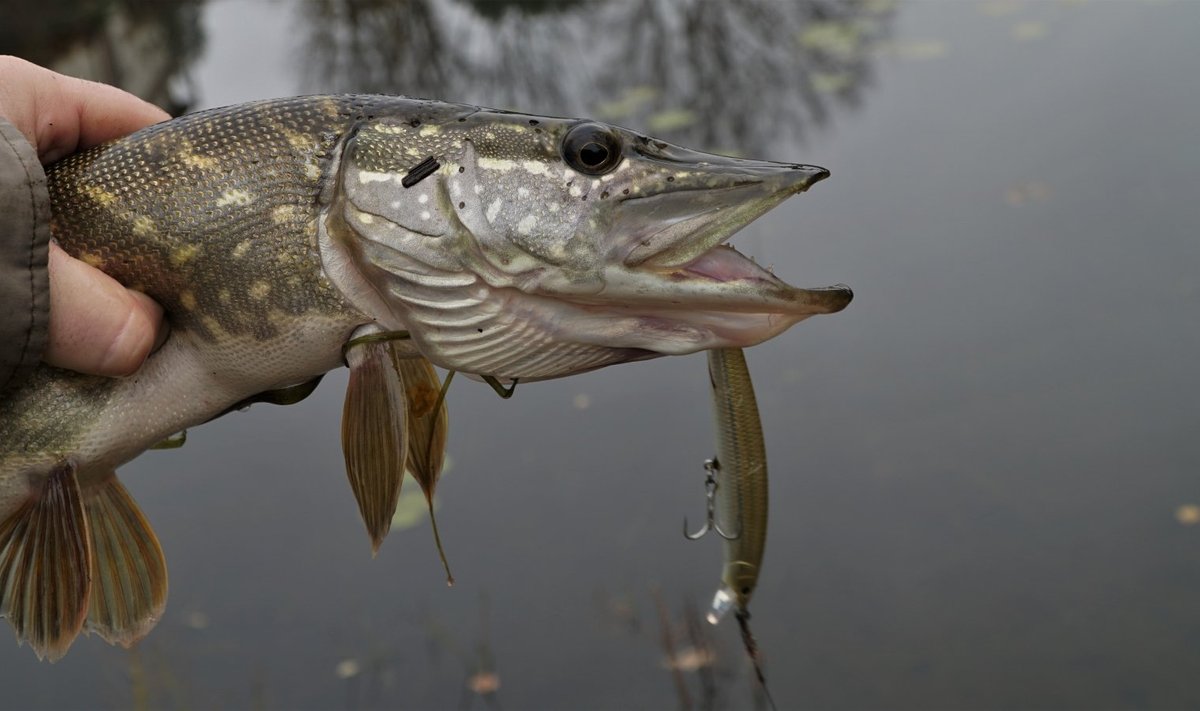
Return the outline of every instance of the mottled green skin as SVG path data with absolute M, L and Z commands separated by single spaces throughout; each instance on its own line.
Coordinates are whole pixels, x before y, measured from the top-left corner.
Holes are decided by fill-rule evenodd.
M 218 351 L 229 342 L 283 343 L 301 319 L 344 325 L 343 332 L 330 334 L 330 347 L 336 349 L 354 324 L 371 321 L 351 306 L 324 275 L 316 238 L 322 190 L 327 189 L 342 141 L 355 127 L 378 116 L 416 117 L 430 114 L 440 104 L 380 96 L 297 97 L 252 103 L 197 113 L 147 128 L 121 140 L 68 157 L 48 169 L 54 237 L 67 252 L 107 272 L 130 287 L 146 292 L 164 306 L 172 334 L 164 351 Z M 0 513 L 26 483 L 33 485 L 51 462 L 79 454 L 87 438 L 97 439 L 98 421 L 117 408 L 138 408 L 130 394 L 151 390 L 153 380 L 168 380 L 178 355 L 154 355 L 143 372 L 126 379 L 98 378 L 41 365 L 25 384 L 0 403 Z M 262 365 L 252 357 L 223 363 L 228 370 L 248 369 L 241 381 L 250 385 L 263 374 L 249 372 Z M 124 455 L 98 463 L 106 471 L 129 457 Z M 231 402 L 253 393 L 230 393 Z M 170 408 L 160 403 L 143 402 L 144 407 Z M 112 444 L 106 440 L 90 448 L 99 450 Z
M 128 286 L 145 292 L 165 306 L 173 328 L 198 331 L 207 339 L 217 338 L 217 331 L 268 338 L 281 326 L 278 318 L 346 308 L 344 300 L 322 275 L 316 235 L 318 202 L 336 146 L 350 128 L 370 114 L 413 110 L 415 102 L 377 97 L 317 97 L 255 103 L 202 112 L 145 129 L 132 138 L 73 156 L 54 165 L 49 171 L 55 237 L 64 249 L 104 270 Z
M 341 347 L 356 328 L 370 324 L 409 331 L 419 353 L 437 365 L 467 373 L 522 380 L 562 377 L 615 363 L 761 342 L 814 314 L 838 311 L 851 299 L 848 289 L 796 290 L 719 243 L 770 208 L 829 174 L 814 166 L 735 159 L 699 153 L 616 127 L 428 101 L 378 96 L 311 96 L 242 104 L 181 117 L 66 159 L 48 169 L 55 237 L 64 249 L 163 304 L 171 330 L 166 343 L 130 378 L 102 379 L 42 367 L 0 406 L 0 515 L 64 457 L 74 460 L 82 483 L 99 479 L 172 432 L 210 419 L 258 393 L 304 382 L 342 363 Z M 604 173 L 589 172 L 566 157 L 567 136 L 578 127 L 608 137 L 616 162 Z M 439 167 L 416 185 L 402 178 L 428 157 Z

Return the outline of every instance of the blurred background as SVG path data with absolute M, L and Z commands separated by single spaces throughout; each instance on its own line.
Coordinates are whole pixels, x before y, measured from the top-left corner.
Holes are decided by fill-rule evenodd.
M 3 2 L 0 51 L 129 89 L 177 113 L 295 93 L 392 92 L 552 115 L 593 116 L 699 149 L 827 166 L 834 177 L 754 223 L 732 242 L 799 287 L 847 282 L 858 296 L 843 314 L 815 318 L 750 352 L 771 461 L 771 533 L 752 618 L 779 708 L 1179 708 L 1200 706 L 1200 177 L 1198 3 L 1162 1 L 618 0 L 294 0 L 56 0 L 51 3 Z M 438 520 L 458 585 L 447 590 L 417 487 L 409 482 L 391 535 L 375 561 L 343 472 L 338 429 L 346 372 L 333 372 L 309 400 L 287 409 L 261 405 L 191 431 L 183 450 L 147 453 L 121 472 L 160 536 L 171 572 L 171 600 L 158 627 L 132 651 L 85 638 L 56 666 L 37 662 L 28 648 L 0 642 L 0 708 L 761 708 L 734 624 L 695 624 L 718 582 L 721 545 L 683 540 L 680 521 L 703 514 L 703 461 L 715 447 L 703 354 L 617 367 L 567 380 L 521 386 L 511 401 L 465 379 L 450 389 L 449 467 L 438 490 Z

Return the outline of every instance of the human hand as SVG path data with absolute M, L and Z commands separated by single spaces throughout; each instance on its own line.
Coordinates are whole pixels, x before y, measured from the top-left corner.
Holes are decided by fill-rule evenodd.
M 137 370 L 156 344 L 164 329 L 161 308 L 148 296 L 126 288 L 99 270 L 71 257 L 52 242 L 49 255 L 50 309 L 47 346 L 43 359 L 50 364 L 90 374 L 113 376 L 127 375 Z M 14 57 L 0 56 L 0 114 L 15 126 L 35 148 L 44 165 L 76 151 L 127 134 L 143 126 L 169 119 L 168 113 L 115 87 L 61 75 Z

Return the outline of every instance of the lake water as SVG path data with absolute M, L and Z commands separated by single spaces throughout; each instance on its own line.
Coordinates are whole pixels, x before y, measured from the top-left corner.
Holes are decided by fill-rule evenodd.
M 1200 706 L 1200 180 L 1199 4 L 1187 2 L 820 2 L 805 0 L 505 3 L 317 1 L 144 3 L 7 51 L 118 81 L 191 109 L 303 92 L 388 91 L 558 115 L 595 115 L 695 147 L 829 167 L 834 177 L 750 225 L 733 243 L 797 286 L 852 285 L 857 299 L 841 314 L 813 319 L 750 352 L 771 460 L 772 516 L 763 576 L 751 610 L 779 708 L 1179 708 Z M 703 354 L 623 366 L 565 380 L 521 386 L 511 401 L 465 379 L 450 390 L 450 466 L 438 490 L 439 523 L 458 586 L 447 589 L 425 518 L 397 526 L 374 561 L 343 471 L 338 430 L 346 372 L 333 372 L 309 400 L 287 409 L 261 405 L 191 431 L 183 450 L 146 453 L 121 473 L 159 535 L 171 570 L 171 600 L 159 626 L 132 652 L 85 638 L 58 665 L 39 663 L 28 649 L 0 643 L 0 708 L 508 708 L 673 708 L 682 704 L 661 643 L 664 617 L 678 651 L 693 644 L 684 616 L 708 603 L 720 574 L 718 541 L 685 542 L 679 524 L 703 513 L 702 463 L 714 445 Z M 758 702 L 734 624 L 701 630 L 716 659 L 705 673 L 682 672 L 694 707 L 753 708 Z M 33 17 L 17 17 L 4 42 L 47 29 Z M 475 697 L 491 679 L 501 684 L 494 696 Z

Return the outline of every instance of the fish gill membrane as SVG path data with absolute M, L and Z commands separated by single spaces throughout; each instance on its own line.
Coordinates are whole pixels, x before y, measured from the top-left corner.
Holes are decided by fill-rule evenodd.
M 828 176 L 825 169 L 692 152 L 619 127 L 431 101 L 364 95 L 283 98 L 199 111 L 62 159 L 47 169 L 54 239 L 69 253 L 163 304 L 171 335 L 135 374 L 120 379 L 87 376 L 42 365 L 0 401 L 0 609 L 22 642 L 57 660 L 83 630 L 127 646 L 149 632 L 161 615 L 168 585 L 159 543 L 114 470 L 164 439 L 252 402 L 289 403 L 304 398 L 319 376 L 343 363 L 342 347 L 364 326 L 409 333 L 416 353 L 431 364 L 494 382 L 559 378 L 622 362 L 727 347 L 747 347 L 776 335 L 813 314 L 836 313 L 853 295 L 843 286 L 809 290 L 791 287 L 724 244 L 733 233 L 782 201 Z M 351 458 L 351 480 L 375 548 L 385 533 L 400 471 L 412 462 L 402 387 L 385 381 L 386 397 L 355 400 L 358 431 L 382 438 Z M 386 476 L 354 471 L 352 461 L 389 453 Z M 387 352 L 363 352 L 369 367 L 383 366 Z M 361 372 L 350 389 L 366 389 Z

